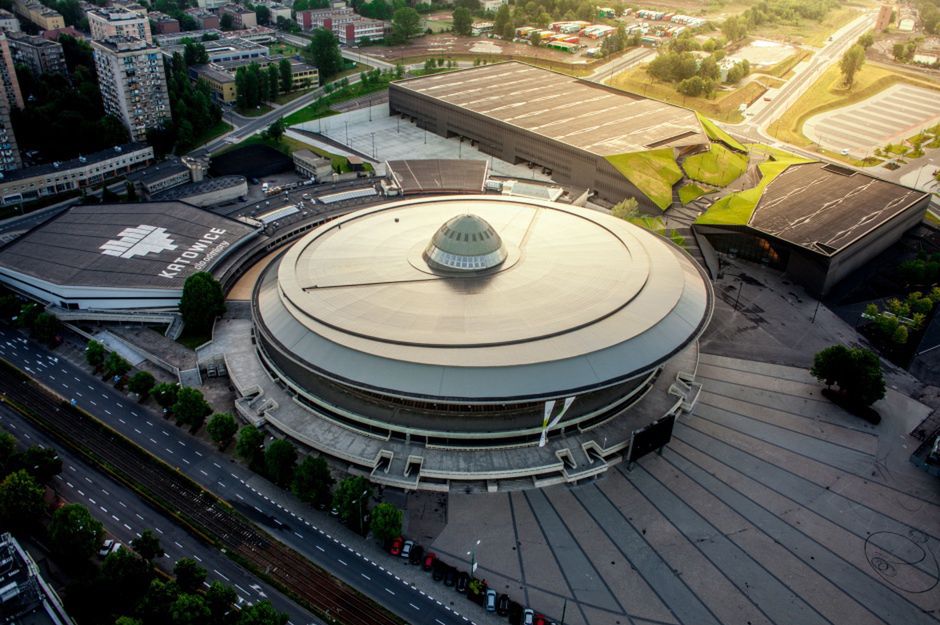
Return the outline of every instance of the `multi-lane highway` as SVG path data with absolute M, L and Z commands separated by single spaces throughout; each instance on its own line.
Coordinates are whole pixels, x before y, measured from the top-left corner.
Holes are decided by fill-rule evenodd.
M 0 328 L 0 356 L 32 377 L 97 417 L 148 451 L 162 459 L 229 503 L 275 538 L 294 549 L 338 578 L 383 605 L 409 622 L 430 625 L 466 624 L 470 619 L 419 589 L 388 568 L 392 560 L 374 560 L 319 526 L 322 513 L 318 513 L 180 429 L 138 405 L 85 371 L 8 328 Z M 466 603 L 467 609 L 477 611 L 476 606 Z
M 215 550 L 192 537 L 187 531 L 154 509 L 135 493 L 51 440 L 20 415 L 5 405 L 0 403 L 0 427 L 11 433 L 25 446 L 35 444 L 55 449 L 63 463 L 63 471 L 52 485 L 61 498 L 71 503 L 82 503 L 102 523 L 110 536 L 127 545 L 145 529 L 153 529 L 166 553 L 164 569 L 171 570 L 173 562 L 185 557 L 192 558 L 207 570 L 207 583 L 218 580 L 234 588 L 239 596 L 249 604 L 264 599 L 270 600 L 278 610 L 288 615 L 290 625 L 299 625 L 321 621 L 273 588 Z

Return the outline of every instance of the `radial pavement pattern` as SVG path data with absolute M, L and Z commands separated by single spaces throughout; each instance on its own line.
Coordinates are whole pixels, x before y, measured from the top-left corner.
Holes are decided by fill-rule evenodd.
M 940 598 L 938 559 L 940 555 L 940 484 L 906 462 L 914 444 L 906 437 L 911 422 L 923 417 L 924 407 L 894 392 L 879 406 L 885 419 L 877 428 L 846 415 L 819 395 L 819 387 L 804 370 L 704 354 L 699 373 L 704 388 L 694 414 L 682 418 L 662 456 L 648 456 L 630 470 L 623 466 L 599 481 L 586 485 L 496 495 L 450 496 L 449 523 L 432 548 L 451 563 L 464 562 L 471 543 L 481 539 L 476 555 L 480 574 L 497 589 L 559 621 L 566 598 L 565 624 L 616 625 L 680 624 L 687 625 L 913 625 L 937 623 Z

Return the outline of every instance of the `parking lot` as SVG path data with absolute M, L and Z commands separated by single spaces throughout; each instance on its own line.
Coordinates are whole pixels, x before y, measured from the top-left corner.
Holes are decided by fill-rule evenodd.
M 874 96 L 856 104 L 814 116 L 807 120 L 803 129 L 804 134 L 823 148 L 836 152 L 847 151 L 850 155 L 860 158 L 871 154 L 875 148 L 899 142 L 940 121 L 940 92 L 910 85 L 897 84 Z

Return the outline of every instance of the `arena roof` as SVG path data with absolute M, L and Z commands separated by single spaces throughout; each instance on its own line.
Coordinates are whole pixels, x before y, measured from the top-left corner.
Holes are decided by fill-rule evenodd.
M 694 111 L 517 62 L 507 62 L 394 82 L 392 87 L 412 91 L 521 128 L 600 156 L 642 151 L 656 148 L 706 144 L 708 139 Z
M 393 160 L 386 163 L 389 175 L 405 195 L 428 193 L 478 193 L 483 191 L 488 171 L 488 162 L 480 160 L 440 159 L 428 159 L 424 160 Z
M 180 289 L 188 276 L 198 271 L 209 270 L 230 248 L 255 231 L 247 225 L 180 202 L 155 202 L 131 204 L 76 206 L 39 225 L 0 249 L 0 272 L 30 276 L 38 280 L 60 285 L 112 288 Z
M 778 238 L 825 255 L 834 254 L 866 234 L 874 230 L 924 197 L 923 192 L 872 177 L 848 168 L 818 162 L 790 166 L 768 184 L 749 222 L 750 226 Z
M 260 282 L 256 296 L 260 322 L 292 357 L 331 378 L 358 386 L 414 397 L 481 398 L 518 398 L 604 387 L 646 373 L 696 339 L 711 316 L 711 290 L 699 267 L 683 252 L 661 238 L 628 223 L 594 211 L 544 201 L 484 196 L 452 196 L 408 200 L 357 211 L 321 226 L 294 244 Z M 488 222 L 506 247 L 507 257 L 498 267 L 467 275 L 433 270 L 422 253 L 442 224 L 456 216 L 470 213 Z

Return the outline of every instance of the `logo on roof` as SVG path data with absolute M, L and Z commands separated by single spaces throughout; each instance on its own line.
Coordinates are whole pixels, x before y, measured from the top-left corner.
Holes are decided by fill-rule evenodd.
M 164 251 L 176 250 L 178 246 L 174 242 L 167 234 L 165 228 L 146 225 L 141 225 L 137 227 L 127 228 L 119 233 L 119 239 L 108 241 L 100 247 L 102 254 L 124 258 L 131 258 L 137 256 L 144 256 L 151 253 L 158 254 Z

